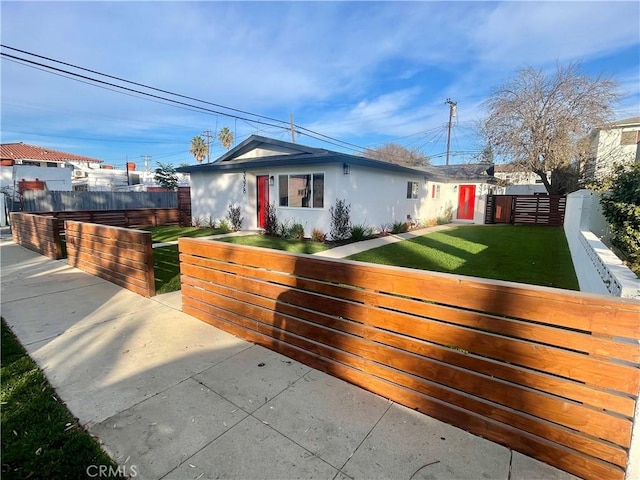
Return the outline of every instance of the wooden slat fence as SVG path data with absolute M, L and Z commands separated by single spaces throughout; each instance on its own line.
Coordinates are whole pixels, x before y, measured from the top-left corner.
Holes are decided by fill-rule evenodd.
M 309 256 L 203 240 L 182 238 L 179 243 L 181 265 L 183 311 L 238 336 L 267 347 L 402 404 L 580 476 L 599 480 L 624 478 L 640 380 L 640 302 L 519 284 Z
M 66 240 L 68 259 L 68 264 L 105 279 L 139 294 L 147 297 L 155 295 L 155 279 L 151 233 L 147 232 L 110 226 L 79 222 L 66 220 Z
M 183 227 L 188 227 L 192 226 L 192 211 L 191 202 L 190 187 L 178 187 L 177 196 L 178 207 L 179 213 L 179 225 Z
M 74 211 L 44 212 L 38 215 L 49 216 L 62 220 L 68 220 L 122 227 L 135 227 L 148 226 L 171 225 L 179 225 L 180 215 L 178 208 L 171 208 L 161 209 L 151 208 L 149 209 L 112 210 Z
M 535 225 L 563 226 L 566 204 L 566 196 L 562 195 L 488 195 L 485 210 L 485 224 L 498 223 L 529 224 Z
M 52 259 L 59 259 L 63 258 L 63 251 L 61 239 L 61 223 L 58 219 L 44 217 L 32 214 L 12 212 L 10 216 L 11 229 L 14 242 L 24 247 L 35 251 Z

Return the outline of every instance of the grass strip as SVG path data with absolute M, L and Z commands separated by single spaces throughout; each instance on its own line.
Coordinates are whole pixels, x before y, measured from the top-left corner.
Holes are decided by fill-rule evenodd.
M 296 253 L 312 254 L 326 250 L 333 247 L 322 243 L 304 240 L 287 239 L 262 235 L 246 235 L 248 236 L 228 237 L 215 240 L 239 245 L 252 246 L 280 250 Z
M 96 466 L 105 465 L 105 471 L 117 472 L 117 466 L 77 421 L 58 397 L 42 372 L 31 359 L 3 320 L 1 327 L 1 364 L 0 368 L 1 384 L 1 422 L 2 434 L 1 451 L 3 479 L 86 479 L 89 466 L 98 472 Z M 109 478 L 123 478 L 117 475 Z

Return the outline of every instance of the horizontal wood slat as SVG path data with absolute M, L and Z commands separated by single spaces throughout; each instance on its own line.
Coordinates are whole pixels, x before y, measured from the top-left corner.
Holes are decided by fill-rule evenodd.
M 180 221 L 180 212 L 179 208 L 146 208 L 142 209 L 116 210 L 97 210 L 43 212 L 38 214 L 42 216 L 53 217 L 62 220 L 70 220 L 82 222 L 122 227 L 172 225 L 178 225 Z
M 14 242 L 24 247 L 56 260 L 63 257 L 62 243 L 60 233 L 62 228 L 60 220 L 52 218 L 47 218 L 32 214 L 13 212 L 10 215 L 12 237 Z
M 68 256 L 68 263 L 87 272 L 98 276 L 144 296 L 155 296 L 155 277 L 151 236 L 150 232 L 134 230 L 118 227 L 78 222 L 66 220 L 66 236 Z
M 254 341 L 406 405 L 585 478 L 623 478 L 640 380 L 640 321 L 640 302 L 540 287 L 315 257 L 194 239 L 179 240 L 184 311 L 239 336 Z

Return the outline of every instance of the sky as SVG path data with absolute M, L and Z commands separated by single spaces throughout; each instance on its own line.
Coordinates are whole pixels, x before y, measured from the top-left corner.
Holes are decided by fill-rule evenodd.
M 0 1 L 2 56 L 0 64 L 1 95 L 0 132 L 2 143 L 23 142 L 96 158 L 121 169 L 127 161 L 155 163 L 195 164 L 189 150 L 191 138 L 208 130 L 214 134 L 225 126 L 235 133 L 236 144 L 255 134 L 290 142 L 289 119 L 294 119 L 297 143 L 352 154 L 390 142 L 421 150 L 436 165 L 445 161 L 450 106 L 447 99 L 457 104 L 457 116 L 453 118 L 450 139 L 451 163 L 467 163 L 475 160 L 484 145 L 475 127 L 487 113 L 483 103 L 493 91 L 527 67 L 551 73 L 560 65 L 579 62 L 581 74 L 615 78 L 622 96 L 614 107 L 616 120 L 640 115 L 640 2 L 630 1 L 461 2 L 457 1 L 373 2 L 159 2 L 16 2 Z M 226 151 L 214 137 L 211 146 L 211 161 Z M 159 89 L 171 94 L 104 77 L 100 73 Z M 92 79 L 138 90 L 128 92 Z M 24 60 L 58 68 L 55 72 Z

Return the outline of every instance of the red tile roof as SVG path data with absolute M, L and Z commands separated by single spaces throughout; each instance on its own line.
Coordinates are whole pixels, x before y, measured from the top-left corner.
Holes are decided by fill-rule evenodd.
M 23 160 L 37 160 L 53 162 L 68 162 L 73 161 L 77 162 L 100 163 L 104 162 L 98 159 L 54 150 L 43 147 L 21 143 L 9 143 L 0 145 L 0 159 Z

